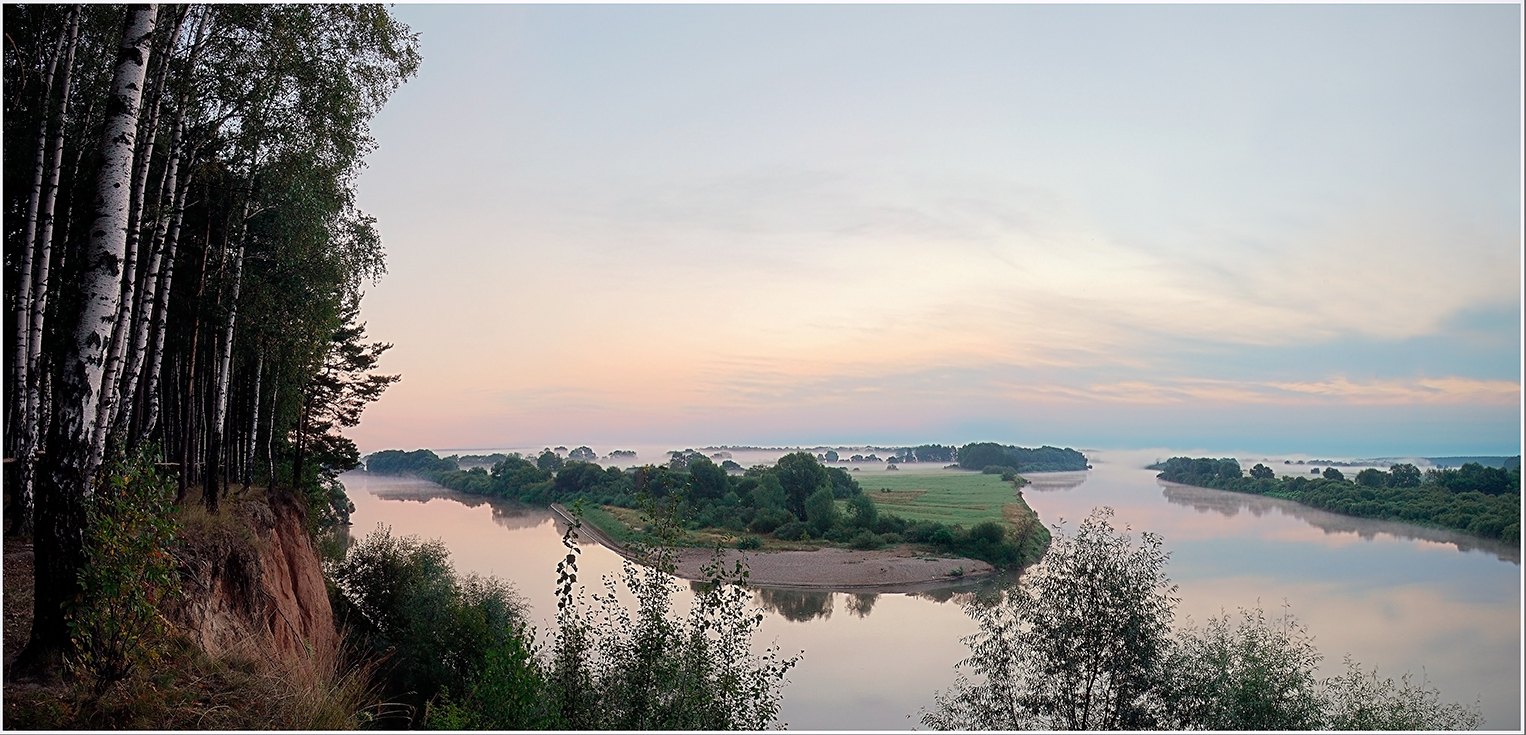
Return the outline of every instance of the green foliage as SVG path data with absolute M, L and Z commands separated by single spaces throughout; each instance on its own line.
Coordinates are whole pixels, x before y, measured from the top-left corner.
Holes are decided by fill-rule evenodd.
M 564 463 L 561 457 L 549 449 L 545 449 L 539 456 L 536 461 L 537 467 L 543 471 L 554 472 L 562 469 Z
M 1211 618 L 1203 630 L 1190 626 L 1171 634 L 1177 597 L 1164 569 L 1167 558 L 1158 537 L 1144 533 L 1139 543 L 1111 527 L 1111 508 L 1094 510 L 1072 538 L 1060 533 L 1044 562 L 993 606 L 971 604 L 965 609 L 980 625 L 977 633 L 965 639 L 972 653 L 958 668 L 975 671 L 976 682 L 961 672 L 950 692 L 936 694 L 934 711 L 922 711 L 922 723 L 937 729 L 1183 729 L 1187 730 L 1470 729 L 1483 724 L 1477 708 L 1441 702 L 1439 691 L 1412 684 L 1407 674 L 1399 684 L 1367 674 L 1347 659 L 1348 673 L 1322 680 L 1316 677 L 1321 656 L 1307 631 L 1288 613 L 1272 624 L 1261 610 L 1243 611 L 1236 627 L 1227 615 Z
M 618 601 L 615 580 L 605 578 L 605 594 L 596 594 L 591 607 L 573 592 L 576 575 L 576 525 L 563 539 L 570 552 L 559 569 L 557 634 L 548 668 L 548 697 L 563 729 L 673 729 L 764 729 L 774 722 L 785 675 L 799 657 L 780 658 L 776 645 L 759 654 L 753 653 L 752 636 L 762 622 L 762 612 L 751 605 L 744 565 L 725 568 L 718 557 L 706 568 L 709 583 L 700 587 L 686 619 L 673 616 L 670 599 L 679 588 L 671 575 L 675 566 L 665 547 L 647 549 L 649 566 L 625 565 L 620 582 L 637 601 L 637 609 L 629 610 Z M 670 541 L 679 531 L 672 515 L 656 512 L 653 519 L 657 539 Z
M 958 451 L 958 463 L 961 468 L 978 471 L 990 466 L 1008 466 L 1019 472 L 1075 471 L 1088 469 L 1084 455 L 1073 449 L 1048 446 L 1032 449 L 987 442 L 963 445 Z
M 1433 470 L 1423 476 L 1413 464 L 1394 464 L 1387 473 L 1371 468 L 1361 471 L 1351 483 L 1336 469 L 1327 467 L 1319 478 L 1258 476 L 1254 468 L 1250 479 L 1236 476 L 1233 469 L 1239 466 L 1233 459 L 1175 457 L 1151 467 L 1160 470 L 1159 479 L 1186 484 L 1290 499 L 1318 508 L 1342 514 L 1435 526 L 1508 542 L 1520 541 L 1520 467 L 1509 470 L 1469 464 L 1455 470 Z
M 798 521 L 791 521 L 780 526 L 774 530 L 773 535 L 777 538 L 792 541 L 797 541 L 806 537 L 807 533 L 807 525 Z
M 778 479 L 786 494 L 785 508 L 790 511 L 798 518 L 804 518 L 808 516 L 806 509 L 806 499 L 827 482 L 826 470 L 813 455 L 807 452 L 797 452 L 785 455 L 778 460 L 772 473 Z
M 850 523 L 854 526 L 862 528 L 873 528 L 878 520 L 878 509 L 875 503 L 867 495 L 859 494 L 849 499 L 848 504 L 850 515 Z
M 1321 657 L 1306 630 L 1286 610 L 1275 626 L 1268 623 L 1262 610 L 1242 610 L 1239 626 L 1232 628 L 1228 614 L 1210 618 L 1203 630 L 1189 627 L 1177 633 L 1175 648 L 1165 668 L 1168 673 L 1163 684 L 1170 705 L 1167 725 L 1174 729 L 1243 730 L 1321 730 L 1323 705 L 1316 672 Z
M 456 458 L 440 458 L 432 451 L 425 448 L 409 452 L 398 450 L 385 450 L 368 455 L 365 459 L 365 467 L 368 472 L 387 475 L 413 475 L 426 479 L 435 473 L 454 471 L 460 469 Z
M 526 641 L 529 636 L 521 634 L 509 638 L 485 653 L 481 670 L 472 680 L 466 693 L 458 700 L 453 698 L 447 689 L 442 689 L 439 699 L 428 705 L 423 725 L 429 729 L 454 730 L 511 730 L 556 729 L 560 721 L 546 696 L 548 672 Z
M 954 447 L 933 444 L 914 447 L 910 451 L 910 456 L 918 462 L 933 462 L 946 463 L 954 461 Z
M 829 529 L 841 524 L 842 520 L 835 498 L 830 488 L 821 487 L 807 499 L 805 504 L 808 523 L 812 531 L 818 535 L 825 534 Z
M 1391 678 L 1380 677 L 1375 669 L 1368 674 L 1348 656 L 1344 661 L 1346 672 L 1323 681 L 1324 709 L 1324 728 L 1331 730 L 1478 730 L 1485 724 L 1477 702 L 1470 706 L 1442 701 L 1439 690 L 1426 686 L 1426 682 L 1415 683 L 1411 674 L 1406 672 L 1397 683 Z
M 980 631 L 966 639 L 973 653 L 961 666 L 972 668 L 984 681 L 977 685 L 961 674 L 950 693 L 936 696 L 937 711 L 924 713 L 922 723 L 938 729 L 1060 729 L 1085 730 L 1150 728 L 1157 722 L 1150 706 L 1168 644 L 1176 590 L 1164 573 L 1166 556 L 1158 536 L 1143 533 L 1138 544 L 1110 524 L 1111 510 L 1104 507 L 1083 521 L 1075 536 L 1057 535 L 1040 567 L 1027 577 L 1027 585 L 1010 589 L 1002 602 L 989 607 L 972 605 L 966 611 L 978 622 Z
M 87 507 L 84 549 L 86 563 L 79 569 L 79 594 L 65 612 L 73 651 L 69 667 L 92 682 L 97 697 L 141 665 L 154 666 L 161 653 L 155 642 L 165 634 L 158 606 L 162 600 L 179 594 L 176 564 L 170 553 L 177 532 L 172 517 L 173 481 L 155 471 L 151 454 L 145 450 L 129 458 L 119 457 L 100 468 L 98 486 Z
M 330 595 L 339 625 L 347 627 L 363 649 L 378 657 L 388 657 L 384 669 L 388 696 L 419 711 L 441 691 L 467 692 L 486 666 L 489 651 L 512 652 L 513 641 L 529 639 L 524 626 L 524 604 L 512 588 L 498 579 L 473 576 L 458 577 L 449 561 L 449 553 L 443 543 L 410 537 L 395 538 L 386 527 L 380 527 L 327 569 L 333 584 Z
M 743 550 L 754 550 L 762 548 L 763 544 L 762 539 L 755 535 L 748 535 L 739 539 L 736 543 L 736 548 Z

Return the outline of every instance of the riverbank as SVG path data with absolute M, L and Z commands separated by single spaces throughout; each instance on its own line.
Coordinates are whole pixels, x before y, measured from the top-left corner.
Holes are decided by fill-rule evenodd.
M 723 549 L 723 561 L 729 567 L 739 559 L 747 565 L 750 584 L 762 587 L 867 592 L 901 592 L 943 586 L 992 575 L 998 570 L 987 562 L 967 558 L 930 556 L 905 544 L 889 549 L 866 551 L 832 548 L 810 550 L 766 552 Z M 675 548 L 676 576 L 687 580 L 706 581 L 704 567 L 714 559 L 715 550 L 704 548 Z M 640 557 L 591 524 L 583 523 L 580 532 L 582 537 L 596 541 L 622 557 L 640 563 Z M 572 516 L 562 505 L 552 504 L 552 511 L 564 522 L 572 522 Z

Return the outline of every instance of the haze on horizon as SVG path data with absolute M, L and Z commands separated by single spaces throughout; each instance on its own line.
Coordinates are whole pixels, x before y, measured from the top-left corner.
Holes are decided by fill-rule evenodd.
M 397 16 L 420 33 L 424 64 L 372 123 L 378 147 L 358 185 L 361 207 L 378 218 L 391 270 L 363 302 L 371 337 L 394 343 L 381 368 L 404 375 L 350 434 L 362 449 L 567 444 L 784 445 L 993 441 L 1097 447 L 1171 447 L 1356 456 L 1519 454 L 1521 443 L 1521 9 L 1520 5 L 1025 6 L 568 6 L 398 5 Z

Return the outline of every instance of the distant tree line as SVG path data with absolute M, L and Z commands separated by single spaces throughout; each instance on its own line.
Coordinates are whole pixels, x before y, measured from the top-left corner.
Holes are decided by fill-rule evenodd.
M 410 474 L 465 493 L 507 498 L 533 505 L 578 502 L 636 509 L 644 498 L 671 505 L 687 530 L 715 529 L 742 536 L 737 543 L 741 548 L 759 548 L 764 536 L 786 541 L 819 540 L 860 549 L 874 549 L 905 543 L 924 544 L 944 552 L 987 561 L 999 566 L 1022 565 L 1038 559 L 1047 544 L 1047 530 L 1035 522 L 1021 527 L 994 522 L 979 523 L 970 528 L 931 521 L 910 521 L 892 513 L 883 513 L 846 470 L 824 466 L 809 452 L 788 453 L 772 466 L 758 466 L 733 475 L 701 453 L 674 452 L 668 465 L 648 465 L 624 470 L 581 461 L 566 461 L 549 449 L 533 460 L 513 453 L 490 468 L 458 469 L 455 461 L 424 449 L 414 451 L 386 450 L 366 457 L 368 471 L 397 475 Z
M 1009 469 L 1014 472 L 1040 472 L 1085 470 L 1089 468 L 1083 454 L 1073 449 L 1048 446 L 1032 449 L 986 442 L 967 444 L 958 449 L 957 456 L 959 466 L 964 469 L 980 471 L 990 468 Z
M 1349 480 L 1340 470 L 1328 466 L 1316 477 L 1295 476 L 1279 478 L 1270 467 L 1257 463 L 1246 476 L 1236 459 L 1175 457 L 1148 467 L 1160 471 L 1159 479 L 1185 484 L 1290 499 L 1324 510 L 1354 516 L 1408 522 L 1456 530 L 1476 536 L 1516 543 L 1520 541 L 1521 474 L 1518 462 L 1511 470 L 1471 463 L 1455 469 L 1435 469 L 1424 471 L 1409 463 L 1393 464 L 1387 472 L 1373 468 L 1364 469 Z

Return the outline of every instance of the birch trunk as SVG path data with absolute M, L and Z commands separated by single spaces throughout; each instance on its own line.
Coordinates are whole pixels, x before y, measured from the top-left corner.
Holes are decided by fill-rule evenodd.
M 21 404 L 18 431 L 20 446 L 17 459 L 20 463 L 11 532 L 27 536 L 31 532 L 32 494 L 36 471 L 35 463 L 42 435 L 40 424 L 40 381 L 39 370 L 42 336 L 47 308 L 55 211 L 64 151 L 64 144 L 72 77 L 72 66 L 77 47 L 81 9 L 77 6 L 70 16 L 69 41 L 64 64 L 58 113 L 58 128 L 51 143 L 52 152 L 39 207 L 35 260 L 36 273 L 31 288 L 28 322 L 16 324 L 18 331 L 27 330 L 24 380 L 20 382 L 25 391 L 13 400 Z M 19 294 L 18 299 L 27 297 Z
M 254 375 L 253 397 L 251 403 L 251 416 L 246 447 L 243 453 L 241 484 L 246 488 L 252 486 L 252 468 L 257 442 L 260 412 L 260 396 L 263 370 L 264 350 L 258 352 Z
M 31 321 L 34 261 L 39 207 L 42 196 L 51 117 L 49 113 L 55 72 L 68 30 L 66 26 L 61 31 L 48 62 L 44 78 L 33 180 L 28 199 L 22 242 L 18 284 L 14 295 L 15 327 L 11 365 L 11 386 L 6 409 L 10 430 L 7 435 L 10 440 L 9 454 L 16 455 L 22 450 L 18 431 L 25 422 L 23 398 L 26 394 L 28 375 L 26 357 L 28 353 L 29 325 Z
M 183 218 L 185 196 L 190 187 L 191 174 L 188 172 L 185 182 L 176 193 L 171 221 L 164 242 L 163 266 L 156 292 L 156 298 L 152 313 L 153 335 L 150 352 L 146 360 L 146 381 L 143 393 L 144 408 L 135 431 L 134 445 L 140 443 L 154 430 L 159 417 L 161 403 L 159 388 L 168 310 L 168 302 L 174 275 L 174 266 L 179 234 Z M 195 157 L 192 153 L 187 169 L 194 165 Z
M 76 594 L 83 553 L 86 509 L 98 463 L 91 450 L 92 427 L 88 422 L 98 411 L 106 348 L 119 306 L 133 150 L 141 92 L 158 6 L 153 4 L 129 6 L 116 59 L 101 142 L 101 167 L 97 178 L 94 219 L 81 268 L 81 313 L 71 339 L 65 344 L 54 400 L 54 414 L 36 500 L 34 619 L 30 640 L 19 661 L 23 669 L 45 669 L 70 648 L 69 632 L 60 610 Z
M 135 307 L 127 356 L 127 363 L 120 391 L 122 398 L 115 423 L 119 428 L 125 428 L 131 424 L 140 402 L 135 400 L 148 345 L 149 328 L 154 316 L 159 277 L 173 205 L 167 206 L 163 202 L 165 191 L 171 192 L 171 198 L 178 198 L 178 168 L 182 154 L 181 146 L 184 118 L 183 114 L 177 118 L 171 137 L 171 153 L 165 167 L 165 176 L 160 188 L 158 210 L 147 262 L 144 268 L 138 303 Z
M 240 241 L 233 255 L 231 293 L 220 346 L 211 420 L 208 426 L 207 467 L 204 479 L 204 501 L 209 513 L 218 513 L 218 485 L 224 475 L 222 466 L 227 415 L 228 393 L 230 381 L 232 349 L 235 329 L 247 230 L 246 221 L 241 227 Z M 249 206 L 246 198 L 243 217 L 247 217 Z
M 266 441 L 267 478 L 269 490 L 274 491 L 276 486 L 276 470 L 273 447 L 278 395 L 281 383 L 278 375 L 280 362 L 273 374 L 272 387 Z

